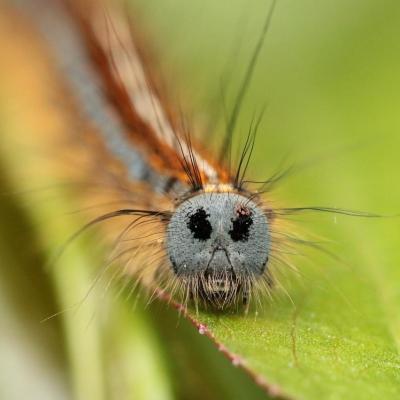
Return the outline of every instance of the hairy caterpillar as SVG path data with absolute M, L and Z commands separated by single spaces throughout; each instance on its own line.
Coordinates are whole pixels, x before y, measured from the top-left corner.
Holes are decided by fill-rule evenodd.
M 231 161 L 231 142 L 240 108 L 270 24 L 275 1 L 268 10 L 260 36 L 246 70 L 227 124 L 220 151 L 214 156 L 195 141 L 181 112 L 167 101 L 140 40 L 123 7 L 117 3 L 103 3 L 96 1 L 42 1 L 33 3 L 20 1 L 23 10 L 28 10 L 51 50 L 53 61 L 63 76 L 66 91 L 70 94 L 70 109 L 84 123 L 68 138 L 79 150 L 70 155 L 73 163 L 83 151 L 85 175 L 91 177 L 91 185 L 104 189 L 96 198 L 103 198 L 109 209 L 93 219 L 82 230 L 104 221 L 115 221 L 113 245 L 114 249 L 109 260 L 123 265 L 122 272 L 153 290 L 172 294 L 185 304 L 189 301 L 222 309 L 248 303 L 253 298 L 258 299 L 270 291 L 276 279 L 275 271 L 292 266 L 285 253 L 300 240 L 285 227 L 286 216 L 311 211 L 372 216 L 328 207 L 281 208 L 273 206 L 268 192 L 288 171 L 279 172 L 258 185 L 246 176 L 262 114 L 254 119 L 237 163 Z

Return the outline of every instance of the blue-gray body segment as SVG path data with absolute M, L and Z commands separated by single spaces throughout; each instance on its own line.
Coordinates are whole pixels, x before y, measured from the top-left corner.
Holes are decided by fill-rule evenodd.
M 268 220 L 262 209 L 246 197 L 235 193 L 224 192 L 226 193 L 203 193 L 192 197 L 182 203 L 176 210 L 169 223 L 167 231 L 167 251 L 175 272 L 179 276 L 195 276 L 199 274 L 222 275 L 234 272 L 235 277 L 257 277 L 264 273 L 267 264 L 270 247 L 270 233 Z M 232 233 L 235 221 L 240 217 L 237 212 L 244 209 L 251 220 L 245 235 L 239 241 Z M 197 225 L 193 223 L 193 216 L 198 217 Z
M 64 8 L 55 1 L 51 3 L 47 1 L 38 0 L 34 2 L 23 0 L 15 0 L 16 4 L 34 20 L 38 28 L 51 47 L 59 68 L 63 73 L 74 97 L 77 105 L 83 117 L 87 119 L 102 137 L 110 152 L 126 166 L 130 179 L 147 181 L 156 192 L 163 192 L 164 188 L 169 186 L 169 177 L 161 175 L 152 169 L 145 159 L 127 138 L 124 127 L 119 116 L 110 105 L 104 94 L 103 85 L 100 77 L 92 65 L 90 57 L 79 33 L 78 27 Z

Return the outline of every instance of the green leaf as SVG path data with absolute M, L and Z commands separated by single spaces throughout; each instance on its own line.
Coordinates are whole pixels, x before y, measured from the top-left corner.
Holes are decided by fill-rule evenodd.
M 358 1 L 353 2 L 337 1 L 331 4 L 304 1 L 295 3 L 279 2 L 265 47 L 239 121 L 239 132 L 245 132 L 255 111 L 267 101 L 269 105 L 256 147 L 252 172 L 257 179 L 267 178 L 288 153 L 290 161 L 301 165 L 298 172 L 267 198 L 285 206 L 334 206 L 393 215 L 399 213 L 400 195 L 398 184 L 400 137 L 400 119 L 398 110 L 400 87 L 400 55 L 398 42 L 400 6 L 392 2 Z M 303 256 L 294 256 L 293 260 L 303 277 L 286 281 L 288 294 L 260 308 L 257 315 L 237 315 L 192 314 L 217 343 L 225 347 L 241 363 L 275 392 L 295 398 L 374 399 L 380 397 L 397 399 L 400 389 L 400 316 L 399 219 L 395 217 L 377 220 L 309 214 L 293 221 L 293 230 L 296 235 L 306 230 L 326 241 L 323 246 L 341 260 L 336 260 L 305 248 L 297 249 Z M 185 66 L 184 87 L 204 108 L 205 97 L 211 112 L 218 108 L 220 81 L 228 76 L 226 101 L 229 109 L 269 5 L 262 1 L 249 3 L 231 2 L 229 8 L 213 2 L 173 2 L 157 7 L 153 1 L 143 7 L 147 20 L 153 20 L 165 42 L 171 44 L 163 55 L 172 62 Z M 224 60 L 229 56 L 232 42 L 238 45 L 231 62 L 224 70 Z M 185 29 L 190 30 L 190 46 L 180 33 Z M 170 26 L 175 17 L 183 22 Z

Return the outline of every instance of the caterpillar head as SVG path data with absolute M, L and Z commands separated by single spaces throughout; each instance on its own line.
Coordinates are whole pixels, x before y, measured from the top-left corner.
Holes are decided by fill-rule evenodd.
M 211 192 L 197 195 L 190 198 L 181 203 L 172 216 L 167 229 L 167 250 L 174 272 L 189 288 L 190 294 L 220 307 L 237 301 L 239 296 L 244 297 L 251 288 L 251 283 L 265 272 L 270 248 L 270 236 L 269 225 L 266 215 L 258 205 L 243 195 L 231 192 L 225 192 L 219 193 Z

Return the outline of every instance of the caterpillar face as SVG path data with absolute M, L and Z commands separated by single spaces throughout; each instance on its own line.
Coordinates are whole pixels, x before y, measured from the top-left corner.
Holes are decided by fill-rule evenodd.
M 182 203 L 175 211 L 169 223 L 167 230 L 167 251 L 175 274 L 193 286 L 201 297 L 214 301 L 215 297 L 232 298 L 240 290 L 243 283 L 253 280 L 263 274 L 266 268 L 270 247 L 270 237 L 268 220 L 262 209 L 246 197 L 238 194 L 237 193 L 204 193 L 190 198 Z

